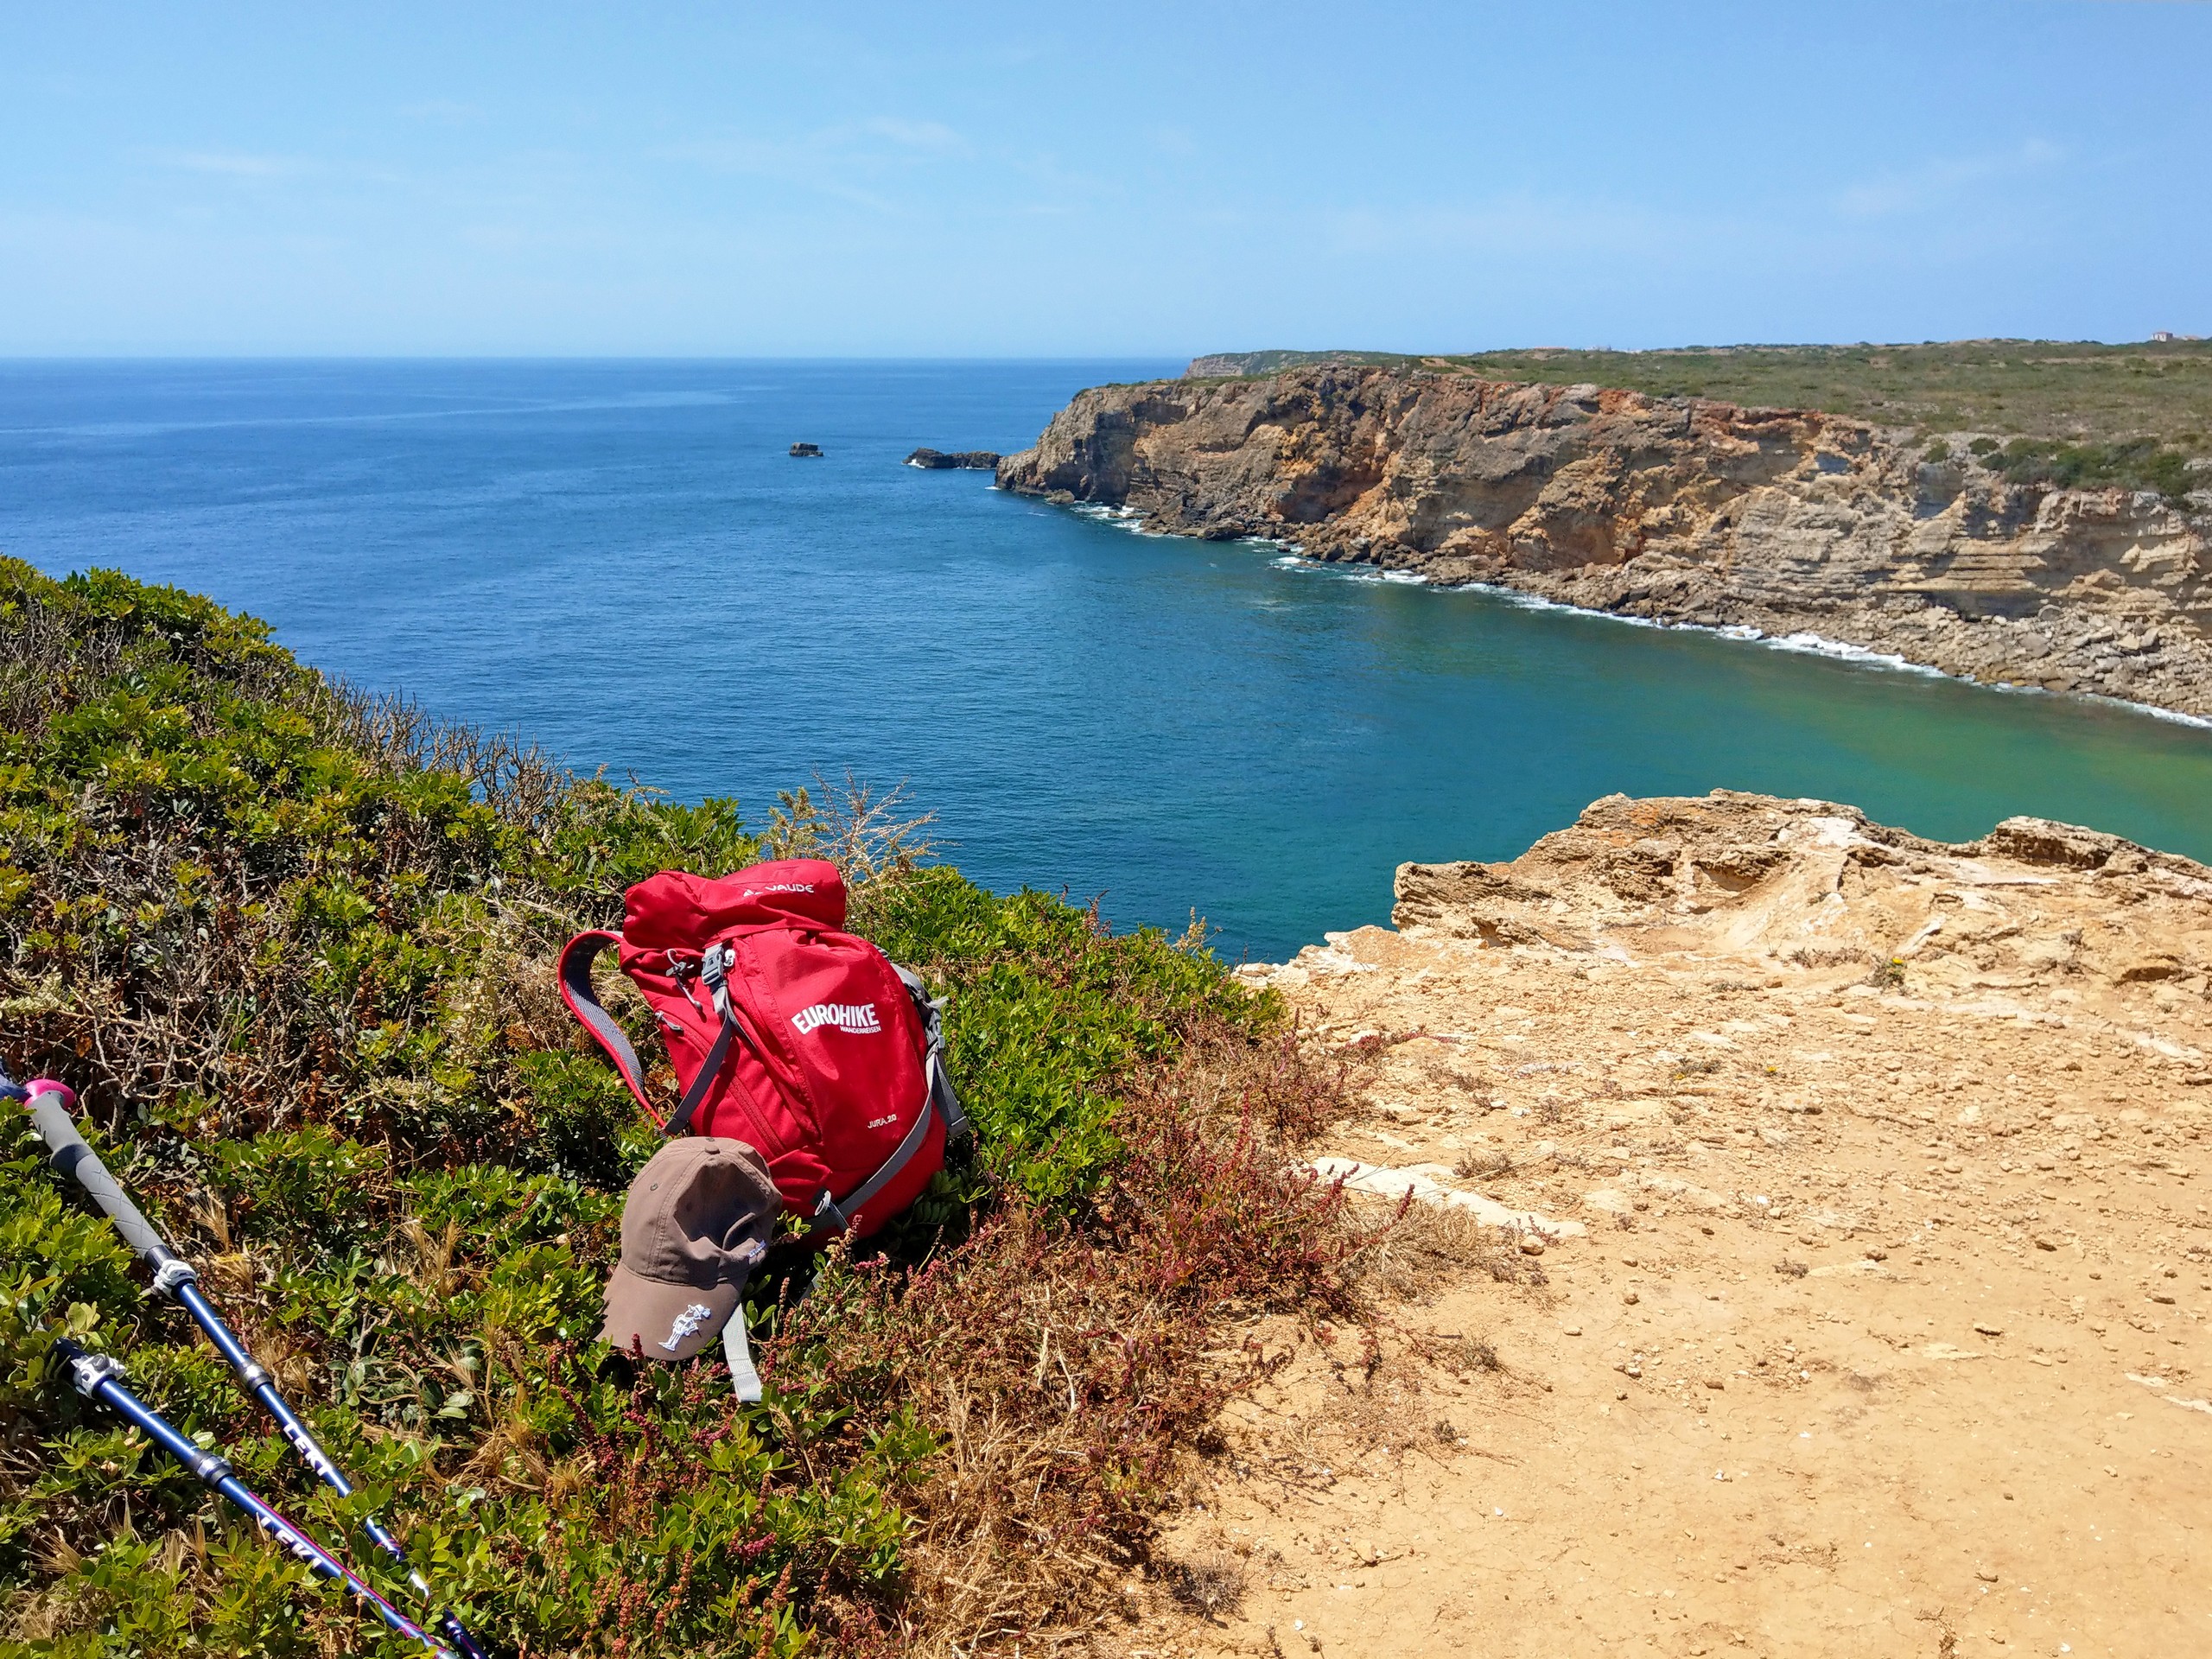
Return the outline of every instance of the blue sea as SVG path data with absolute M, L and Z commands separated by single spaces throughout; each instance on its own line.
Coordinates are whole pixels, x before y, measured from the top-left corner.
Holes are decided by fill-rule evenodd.
M 1079 387 L 1179 372 L 1173 362 L 284 362 L 0 363 L 0 549 L 55 574 L 97 565 L 199 590 L 264 618 L 301 657 L 365 687 L 407 692 L 442 717 L 526 733 L 575 767 L 635 778 L 682 798 L 734 794 L 757 819 L 781 791 L 820 777 L 904 786 L 957 863 L 982 882 L 1096 898 L 1116 925 L 1211 924 L 1224 955 L 1277 960 L 1325 931 L 1386 920 L 1398 861 L 1510 857 L 1599 796 L 1742 789 L 1839 799 L 1925 835 L 1965 839 L 2016 812 L 2070 819 L 2212 860 L 2212 731 L 2084 700 L 2014 693 L 1743 641 L 1298 567 L 1276 547 L 1141 536 L 1109 518 L 998 493 L 985 473 L 925 473 L 899 464 L 912 448 L 1020 449 Z M 821 444 L 822 460 L 790 459 L 794 440 Z

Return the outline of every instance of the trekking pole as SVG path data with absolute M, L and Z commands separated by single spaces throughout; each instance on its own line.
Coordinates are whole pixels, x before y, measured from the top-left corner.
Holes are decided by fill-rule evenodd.
M 352 1495 L 352 1484 L 276 1390 L 269 1372 L 254 1360 L 200 1290 L 195 1269 L 175 1253 L 123 1192 L 79 1132 L 70 1113 L 74 1094 L 65 1085 L 46 1078 L 16 1085 L 0 1070 L 0 1093 L 27 1099 L 35 1125 L 48 1147 L 52 1166 L 74 1179 L 153 1271 L 153 1288 L 183 1306 L 237 1375 L 245 1389 L 267 1410 L 292 1448 L 323 1483 L 342 1497 Z M 400 1568 L 427 1605 L 434 1602 L 430 1585 L 412 1566 L 398 1541 L 377 1518 L 369 1516 L 360 1522 L 369 1539 Z M 484 1650 L 450 1610 L 438 1613 L 436 1624 L 465 1659 L 487 1659 Z
M 391 1630 L 423 1646 L 439 1659 L 459 1659 L 455 1654 L 392 1606 L 300 1528 L 296 1526 L 243 1484 L 223 1457 L 204 1450 L 121 1384 L 122 1364 L 111 1356 L 92 1354 L 71 1339 L 59 1337 L 54 1347 L 69 1366 L 72 1384 L 83 1397 L 98 1402 L 141 1431 L 211 1489 L 223 1496 L 321 1580 L 339 1582 L 369 1607 Z

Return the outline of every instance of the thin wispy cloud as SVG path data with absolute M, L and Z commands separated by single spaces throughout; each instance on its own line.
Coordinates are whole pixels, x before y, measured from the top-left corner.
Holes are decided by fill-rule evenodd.
M 875 117 L 859 124 L 861 131 L 884 139 L 902 149 L 933 155 L 964 156 L 974 153 L 968 141 L 950 127 L 933 120 L 912 121 L 893 117 Z
M 2066 153 L 2056 145 L 2033 138 L 2010 150 L 1963 157 L 1936 158 L 1916 168 L 1878 177 L 1846 188 L 1836 200 L 1837 209 L 1849 217 L 1876 218 L 1926 212 L 1949 205 L 1972 189 L 1997 181 L 2048 170 L 2063 160 Z
M 434 99 L 402 105 L 397 111 L 403 118 L 432 125 L 455 127 L 483 124 L 487 118 L 485 110 L 474 104 L 445 99 Z
M 316 163 L 300 157 L 222 150 L 154 149 L 139 152 L 143 159 L 156 165 L 206 175 L 240 179 L 265 180 L 296 176 L 316 169 Z
M 725 137 L 696 138 L 658 148 L 652 154 L 717 172 L 761 179 L 880 213 L 898 214 L 912 212 L 886 187 L 920 168 L 976 158 L 974 147 L 957 130 L 937 121 L 879 116 L 779 137 Z

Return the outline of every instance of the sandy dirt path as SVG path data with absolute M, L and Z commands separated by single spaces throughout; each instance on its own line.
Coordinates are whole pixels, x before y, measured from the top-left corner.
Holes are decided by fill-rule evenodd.
M 1372 1367 L 1366 1332 L 1307 1341 L 1236 1420 L 1208 1500 L 1169 1542 L 1214 1614 L 1135 1626 L 1118 1650 L 1310 1654 L 2212 1654 L 2212 1219 L 2202 1176 L 2212 1109 L 2212 884 L 2198 867 L 2143 857 L 2109 839 L 1955 849 L 1895 837 L 1829 808 L 1742 798 L 1617 805 L 1707 814 L 1711 823 L 1585 822 L 1513 865 L 1401 872 L 1401 932 L 1366 928 L 1255 974 L 1292 998 L 1316 1042 L 1365 1057 L 1371 1114 L 1339 1129 L 1320 1166 L 1388 1206 L 1404 1190 L 1444 1217 L 1529 1216 L 1498 1271 L 1534 1267 L 1541 1284 L 1447 1271 L 1386 1308 Z M 1606 851 L 1640 849 L 1627 867 L 1664 865 L 1656 890 L 1626 894 Z M 1694 867 L 1709 855 L 1734 871 L 1704 888 Z

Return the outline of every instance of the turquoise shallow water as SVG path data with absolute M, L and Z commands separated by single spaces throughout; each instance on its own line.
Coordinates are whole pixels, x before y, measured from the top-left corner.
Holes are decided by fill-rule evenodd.
M 1225 953 L 1276 958 L 1327 930 L 1386 918 L 1398 861 L 1509 857 L 1604 793 L 1699 792 L 1718 785 L 1844 800 L 1925 835 L 1968 838 L 2013 812 L 2060 817 L 2212 860 L 2212 732 L 2076 700 L 1997 691 L 1704 635 L 1522 607 L 1502 598 L 1285 568 L 1274 549 L 1138 536 L 1098 518 L 996 493 L 983 474 L 925 474 L 898 464 L 911 447 L 1019 448 L 1079 386 L 1175 371 L 1169 364 L 26 364 L 0 365 L 0 549 L 56 572 L 97 563 L 200 589 L 263 616 L 306 658 L 369 686 L 404 689 L 444 715 L 532 733 L 574 765 L 635 773 L 681 796 L 734 792 L 756 813 L 814 772 L 906 784 L 977 879 L 1096 895 L 1116 922 L 1182 925 L 1194 908 L 1218 928 Z M 821 442 L 823 461 L 789 460 L 794 439 Z

